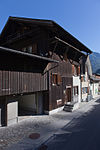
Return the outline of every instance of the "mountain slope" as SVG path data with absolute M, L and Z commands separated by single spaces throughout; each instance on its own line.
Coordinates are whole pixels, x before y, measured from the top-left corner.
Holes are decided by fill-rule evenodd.
M 100 75 L 100 53 L 93 52 L 90 56 L 90 60 L 92 65 L 92 69 L 93 73 L 99 73 Z

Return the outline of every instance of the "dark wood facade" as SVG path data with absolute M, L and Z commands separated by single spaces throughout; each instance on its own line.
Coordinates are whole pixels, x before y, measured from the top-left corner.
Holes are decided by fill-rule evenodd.
M 0 96 L 12 95 L 28 93 L 36 92 L 40 91 L 44 91 L 48 90 L 47 83 L 47 73 L 43 74 L 45 75 L 39 74 L 26 72 L 22 72 L 8 71 L 0 71 Z
M 64 90 L 65 92 L 66 88 L 66 85 L 72 86 L 72 65 L 69 61 L 68 59 L 67 62 L 63 60 L 63 62 L 58 55 L 54 53 L 52 57 L 52 58 L 57 60 L 60 62 L 57 65 L 53 64 L 50 65 L 50 69 L 51 68 L 49 72 L 49 93 L 48 91 L 49 99 L 49 111 L 55 109 L 64 105 L 67 100 L 65 96 Z M 53 75 L 55 75 L 58 77 L 57 81 L 58 79 L 57 83 L 53 83 Z
M 11 57 L 6 65 L 4 60 L 2 60 L 2 64 L 4 64 L 0 66 L 0 96 L 19 94 L 23 94 L 28 93 L 28 94 L 36 92 L 43 92 L 43 100 L 44 110 L 49 111 L 57 108 L 63 106 L 68 99 L 67 97 L 66 86 L 70 87 L 69 95 L 73 93 L 72 84 L 72 76 L 74 75 L 78 76 L 80 74 L 79 71 L 80 64 L 79 63 L 82 55 L 85 55 L 81 51 L 89 52 L 91 51 L 81 43 L 57 24 L 53 21 L 28 19 L 22 18 L 18 18 L 10 17 L 4 29 L 1 34 L 0 41 L 0 45 L 14 50 L 28 54 L 34 54 L 42 57 L 49 58 L 59 61 L 59 63 L 51 63 L 48 61 L 49 65 L 43 61 L 38 61 L 33 62 L 31 58 L 22 57 L 18 56 Z M 2 54 L 3 58 L 7 57 L 9 53 L 5 54 Z M 36 68 L 40 68 L 42 73 L 40 73 Z M 76 65 L 76 70 L 75 68 Z

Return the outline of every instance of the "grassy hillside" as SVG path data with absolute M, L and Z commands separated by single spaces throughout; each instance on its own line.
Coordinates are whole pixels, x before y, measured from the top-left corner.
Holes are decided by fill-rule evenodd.
M 92 69 L 93 73 L 99 73 L 100 75 L 100 53 L 93 52 L 90 56 L 90 60 L 92 65 Z

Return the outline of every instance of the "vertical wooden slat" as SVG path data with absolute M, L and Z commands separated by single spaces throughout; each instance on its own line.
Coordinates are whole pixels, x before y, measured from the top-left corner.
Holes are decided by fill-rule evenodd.
M 0 97 L 2 94 L 2 71 L 0 71 Z

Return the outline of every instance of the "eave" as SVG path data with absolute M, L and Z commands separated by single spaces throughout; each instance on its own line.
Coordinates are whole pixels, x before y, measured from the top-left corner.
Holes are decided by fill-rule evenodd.
M 12 49 L 1 47 L 0 48 L 0 67 L 1 71 L 3 68 L 3 70 L 22 71 L 29 72 L 42 73 L 49 62 L 50 63 L 58 63 L 58 61 L 48 58 L 32 54 L 27 53 Z

